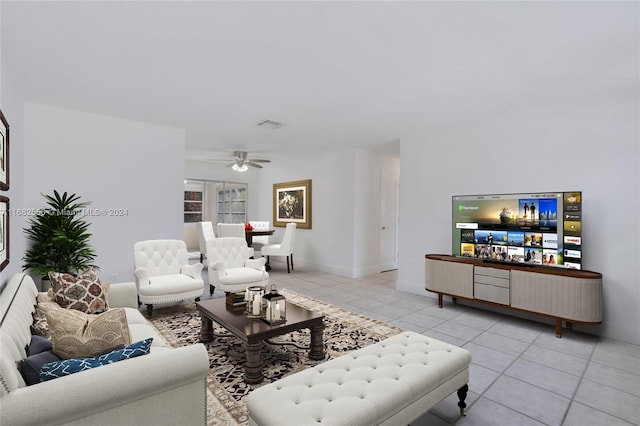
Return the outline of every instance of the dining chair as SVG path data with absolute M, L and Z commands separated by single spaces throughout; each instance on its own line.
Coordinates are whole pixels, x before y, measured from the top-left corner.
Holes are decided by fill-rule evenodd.
M 296 225 L 295 223 L 287 223 L 282 241 L 280 244 L 269 244 L 262 246 L 261 251 L 262 256 L 267 256 L 266 265 L 269 265 L 269 260 L 270 256 L 285 256 L 287 263 L 287 272 L 290 273 L 290 271 L 294 269 L 293 262 L 293 255 Z
M 189 262 L 193 261 L 197 262 L 200 257 L 199 234 L 199 222 L 188 222 L 184 223 L 183 232 L 183 241 L 185 242 L 187 249 Z
M 252 245 L 256 251 L 260 251 L 262 246 L 269 244 L 269 235 L 261 236 L 256 235 L 252 237 Z M 270 229 L 270 221 L 249 221 L 254 230 L 259 231 L 264 231 Z
M 200 252 L 200 263 L 202 263 L 206 254 L 206 243 L 211 239 L 215 238 L 215 236 L 212 221 L 205 221 L 203 222 L 199 222 L 198 225 L 199 248 Z
M 217 237 L 238 237 L 246 239 L 245 231 L 243 223 L 217 223 Z

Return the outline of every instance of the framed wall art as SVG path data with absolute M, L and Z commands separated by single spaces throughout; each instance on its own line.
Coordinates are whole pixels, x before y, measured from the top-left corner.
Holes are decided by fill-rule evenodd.
M 4 270 L 9 263 L 9 217 L 9 198 L 0 195 L 0 271 Z
M 296 223 L 298 228 L 311 229 L 311 179 L 281 183 L 277 183 L 273 185 L 273 224 L 277 227 L 285 227 L 287 223 Z
M 5 191 L 9 189 L 9 125 L 2 111 L 0 111 L 0 190 Z

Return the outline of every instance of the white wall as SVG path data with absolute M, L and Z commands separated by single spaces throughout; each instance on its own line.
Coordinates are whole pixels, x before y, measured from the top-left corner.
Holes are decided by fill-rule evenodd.
M 451 195 L 462 194 L 570 190 L 583 190 L 583 212 L 584 268 L 602 273 L 604 278 L 604 320 L 602 325 L 578 327 L 582 330 L 634 343 L 640 343 L 640 271 L 638 254 L 640 250 L 639 204 L 640 194 L 639 109 L 637 92 L 626 92 L 580 100 L 571 104 L 515 112 L 482 121 L 464 122 L 434 131 L 417 131 L 403 136 L 401 144 L 402 176 L 400 194 L 401 203 L 399 276 L 397 288 L 424 295 L 424 255 L 430 253 L 451 254 Z
M 183 239 L 183 214 L 184 142 L 185 134 L 182 130 L 26 102 L 24 108 L 24 164 L 16 164 L 11 171 L 25 169 L 23 180 L 16 179 L 14 184 L 24 192 L 23 205 L 11 205 L 12 209 L 44 207 L 44 198 L 39 194 L 65 191 L 81 195 L 83 201 L 91 201 L 92 209 L 106 209 L 107 213 L 86 218 L 90 221 L 91 242 L 97 253 L 96 263 L 100 268 L 100 277 L 105 281 L 133 281 L 133 244 L 138 240 L 168 238 Z M 113 209 L 123 209 L 123 215 L 113 215 L 108 212 Z M 12 262 L 19 262 L 23 252 L 15 252 Z
M 0 66 L 1 74 L 0 85 L 2 89 L 0 107 L 10 126 L 10 150 L 9 154 L 10 168 L 10 190 L 0 194 L 10 198 L 10 209 L 23 205 L 23 193 L 21 184 L 24 174 L 23 160 L 24 156 L 23 131 L 23 108 L 21 87 L 13 82 L 17 80 L 16 71 L 11 69 L 5 59 Z M 21 258 L 24 252 L 25 243 L 22 233 L 23 217 L 12 216 L 9 219 L 9 241 L 10 245 L 9 256 L 10 263 L 0 274 L 0 288 L 4 285 L 12 274 L 21 270 Z
M 312 229 L 297 229 L 295 241 L 294 265 L 329 272 L 345 276 L 351 276 L 353 267 L 353 238 L 354 204 L 353 200 L 354 182 L 354 151 L 346 152 L 322 153 L 317 155 L 302 157 L 288 156 L 284 155 L 272 160 L 271 165 L 261 170 L 257 203 L 262 214 L 266 214 L 273 222 L 273 184 L 283 182 L 312 179 Z M 280 241 L 283 236 L 284 228 L 278 228 L 271 240 Z
M 258 190 L 251 193 L 250 198 L 258 210 L 252 214 L 273 220 L 273 183 L 312 179 L 312 229 L 298 229 L 296 235 L 294 265 L 350 277 L 357 277 L 380 271 L 378 246 L 379 236 L 379 203 L 380 173 L 382 169 L 399 171 L 399 159 L 378 155 L 362 150 L 347 150 L 338 152 L 314 154 L 310 156 L 280 156 L 259 172 Z M 278 228 L 271 240 L 280 241 L 283 235 L 283 228 Z

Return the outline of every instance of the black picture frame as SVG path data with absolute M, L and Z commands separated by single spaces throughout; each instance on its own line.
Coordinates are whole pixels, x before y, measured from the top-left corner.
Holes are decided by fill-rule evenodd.
M 10 222 L 9 207 L 10 199 L 4 196 L 0 196 L 0 271 L 4 270 L 9 263 L 10 259 L 9 252 L 10 254 Z
M 0 190 L 5 191 L 9 190 L 9 180 L 10 176 L 9 172 L 10 168 L 9 143 L 10 139 L 9 124 L 1 110 L 0 111 Z

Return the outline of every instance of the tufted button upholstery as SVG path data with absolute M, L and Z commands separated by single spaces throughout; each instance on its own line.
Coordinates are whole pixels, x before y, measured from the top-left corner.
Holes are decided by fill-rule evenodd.
M 217 223 L 217 237 L 236 237 L 246 239 L 245 224 L 243 223 Z M 254 250 L 252 247 L 248 247 L 249 257 L 254 257 Z
M 179 274 L 183 265 L 187 264 L 188 260 L 186 246 L 183 241 L 175 240 L 151 240 L 134 243 L 134 263 L 137 268 L 145 268 L 151 277 L 160 275 Z
M 270 221 L 249 221 L 254 230 L 261 231 L 268 231 L 270 228 Z M 257 245 L 261 246 L 269 243 L 269 236 L 267 235 L 265 236 L 253 236 L 253 246 Z
M 189 265 L 186 244 L 180 240 L 148 240 L 134 243 L 134 260 L 136 284 L 140 302 L 147 304 L 149 315 L 154 304 L 173 302 L 199 297 L 203 294 L 204 288 L 201 272 L 203 267 L 201 263 Z
M 304 425 L 308 424 L 355 425 L 373 425 L 388 421 L 396 416 L 407 423 L 451 393 L 466 384 L 471 356 L 467 350 L 412 332 L 406 332 L 401 334 L 294 374 L 253 391 L 246 400 L 252 424 L 265 425 Z M 419 414 L 413 417 L 409 410 L 416 411 L 415 402 L 421 400 Z
M 207 253 L 209 282 L 212 288 L 216 287 L 225 292 L 230 292 L 243 291 L 249 286 L 266 284 L 269 275 L 264 269 L 265 259 L 250 259 L 250 253 L 245 239 L 237 237 L 224 237 L 222 238 L 216 238 L 207 242 Z

